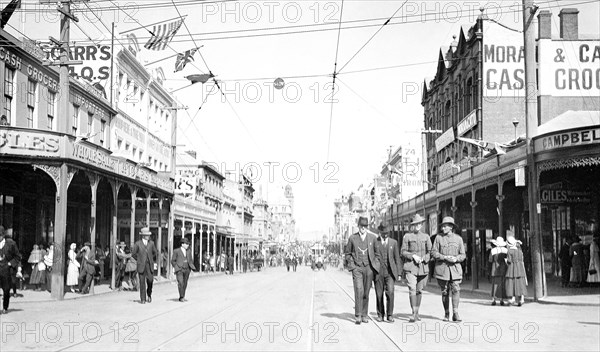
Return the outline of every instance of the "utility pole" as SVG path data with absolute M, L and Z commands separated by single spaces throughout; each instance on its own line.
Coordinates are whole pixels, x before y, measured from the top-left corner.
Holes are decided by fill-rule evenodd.
M 537 117 L 538 113 L 535 51 L 536 45 L 534 20 L 537 9 L 533 0 L 523 0 L 523 25 L 525 60 L 524 65 L 525 71 L 526 129 L 526 146 L 528 171 L 528 183 L 527 187 L 528 197 L 529 219 L 529 243 L 531 255 L 534 284 L 534 299 L 537 300 L 546 296 L 545 274 L 543 268 L 543 263 L 541 239 L 541 233 L 539 223 L 539 213 L 541 210 L 541 206 L 539 202 L 539 189 L 537 171 L 535 163 L 534 154 L 533 137 L 537 134 L 538 121 Z
M 76 17 L 71 14 L 70 9 L 71 1 L 61 1 L 58 5 L 57 11 L 61 13 L 60 34 L 60 41 L 50 37 L 50 39 L 53 43 L 61 48 L 59 61 L 55 62 L 47 62 L 43 64 L 48 66 L 59 65 L 59 71 L 58 114 L 57 130 L 62 133 L 70 134 L 69 127 L 70 116 L 69 112 L 70 108 L 69 97 L 69 65 L 82 64 L 82 62 L 69 61 L 70 20 L 79 21 Z M 56 300 L 64 300 L 64 265 L 65 261 L 63 255 L 66 255 L 66 226 L 69 178 L 68 165 L 64 163 L 59 167 L 59 176 L 57 184 L 55 203 L 55 220 L 54 225 L 55 235 L 54 240 L 56 253 L 62 253 L 62 255 L 55 255 L 53 264 L 51 297 Z

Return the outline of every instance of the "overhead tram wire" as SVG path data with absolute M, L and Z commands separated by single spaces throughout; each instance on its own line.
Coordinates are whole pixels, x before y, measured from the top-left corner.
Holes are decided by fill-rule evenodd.
M 286 30 L 286 29 L 333 25 L 336 23 L 319 23 L 313 24 L 290 26 L 238 30 L 204 33 L 191 34 L 192 36 L 199 37 L 198 40 L 209 41 L 216 40 L 239 39 L 260 37 L 280 35 L 285 35 L 302 34 L 336 30 L 339 28 L 325 28 L 309 30 L 284 32 L 256 34 L 233 36 L 225 36 L 209 38 L 202 38 L 201 36 L 220 34 L 253 32 L 273 30 Z M 461 13 L 465 11 L 447 11 L 443 13 L 429 13 L 428 16 L 434 17 L 429 19 L 415 19 L 411 21 L 392 22 L 388 23 L 389 26 L 396 25 L 416 23 L 424 23 L 438 20 L 434 15 L 442 15 L 446 16 L 452 13 Z M 371 24 L 342 27 L 342 30 L 367 28 L 381 26 L 378 22 L 377 24 Z M 182 43 L 192 41 L 189 39 L 176 39 L 186 35 L 176 34 L 171 42 L 174 43 Z M 367 21 L 385 20 L 385 18 L 376 18 L 372 19 L 366 19 L 345 21 L 342 23 L 369 22 Z M 570 4 L 573 5 L 586 4 L 600 2 L 600 0 L 591 0 Z M 412 17 L 419 17 L 419 15 L 408 15 L 393 19 L 404 19 Z M 520 13 L 522 10 L 508 10 L 503 13 Z M 138 39 L 142 40 L 151 38 L 152 37 L 139 36 Z M 559 7 L 557 6 L 548 6 L 543 9 L 549 9 Z M 514 6 L 504 6 L 506 9 Z
M 392 15 L 392 16 L 387 19 L 380 27 L 366 42 L 342 67 L 340 70 L 341 71 L 363 50 L 371 41 L 385 26 L 389 24 L 392 19 L 404 6 L 407 2 L 409 0 L 405 0 L 400 6 Z
M 248 135 L 259 151 L 262 151 L 259 145 L 235 109 L 227 97 L 224 93 L 209 67 L 205 59 L 199 49 L 198 50 L 199 54 L 212 79 L 214 83 L 221 93 L 222 96 L 228 104 L 236 117 Z M 172 1 L 174 7 L 180 17 L 182 16 L 176 4 Z M 186 28 L 188 32 L 193 41 L 191 33 L 186 24 Z M 194 40 L 194 44 L 197 48 L 197 46 Z M 196 113 L 201 110 L 199 109 Z
M 341 4 L 340 17 L 339 23 L 335 57 L 334 64 L 334 70 L 332 80 L 332 92 L 330 108 L 329 127 L 328 134 L 327 153 L 326 164 L 329 163 L 330 152 L 331 138 L 332 127 L 333 109 L 335 89 L 335 84 L 337 73 L 337 63 L 339 51 L 339 47 L 341 31 L 341 25 L 342 21 L 344 0 L 341 0 Z

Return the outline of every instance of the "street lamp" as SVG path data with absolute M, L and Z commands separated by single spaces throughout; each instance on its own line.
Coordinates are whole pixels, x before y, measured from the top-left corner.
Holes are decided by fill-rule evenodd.
M 514 125 L 515 133 L 514 131 L 515 137 L 515 145 L 517 142 L 517 127 L 519 123 L 519 122 L 515 116 L 514 119 L 512 121 L 513 127 Z

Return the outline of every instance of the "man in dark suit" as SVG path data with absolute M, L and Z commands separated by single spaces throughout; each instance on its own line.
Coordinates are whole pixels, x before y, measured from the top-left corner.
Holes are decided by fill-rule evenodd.
M 401 267 L 402 263 L 400 260 L 398 244 L 396 240 L 389 238 L 384 225 L 380 224 L 378 228 L 380 235 L 376 243 L 380 257 L 380 269 L 375 280 L 375 285 L 377 308 L 377 321 L 382 322 L 385 316 L 390 323 L 394 322 L 393 314 L 394 304 L 394 292 L 396 279 L 400 279 Z M 383 297 L 385 291 L 386 301 L 385 307 Z M 387 315 L 385 308 L 387 307 Z
M 186 238 L 182 238 L 181 243 L 181 248 L 177 250 L 174 250 L 171 262 L 175 273 L 178 285 L 179 297 L 179 301 L 182 302 L 188 301 L 185 298 L 185 294 L 189 277 L 191 270 L 196 270 L 192 258 L 192 254 L 189 248 L 190 241 Z
M 355 297 L 355 324 L 367 323 L 369 294 L 374 276 L 379 270 L 380 266 L 380 255 L 376 246 L 376 236 L 367 232 L 368 220 L 366 217 L 360 217 L 358 221 L 359 232 L 351 235 L 345 249 L 345 254 L 348 270 L 352 272 L 353 282 Z
M 81 267 L 79 277 L 79 294 L 88 294 L 92 279 L 95 274 L 95 265 L 98 263 L 95 258 L 95 253 L 91 251 L 91 244 L 87 241 L 82 248 L 78 256 L 81 263 Z
M 0 231 L 0 286 L 3 292 L 3 299 L 2 314 L 6 314 L 9 306 L 10 298 L 10 290 L 13 276 L 22 277 L 20 262 L 21 258 L 16 242 L 9 238 L 5 238 L 5 232 L 3 228 Z
M 134 245 L 131 255 L 137 262 L 137 270 L 139 279 L 141 304 L 150 303 L 152 302 L 153 272 L 155 258 L 157 258 L 157 250 L 153 241 L 150 240 L 151 232 L 148 227 L 145 227 L 140 230 L 140 235 L 142 239 L 137 241 Z

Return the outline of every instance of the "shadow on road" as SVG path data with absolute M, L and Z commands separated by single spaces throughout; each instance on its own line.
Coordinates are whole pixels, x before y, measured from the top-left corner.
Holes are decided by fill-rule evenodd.
M 344 312 L 346 313 L 325 313 L 321 314 L 321 316 L 329 318 L 335 318 L 341 320 L 349 321 L 350 322 L 354 322 L 355 318 L 353 314 L 348 312 Z

